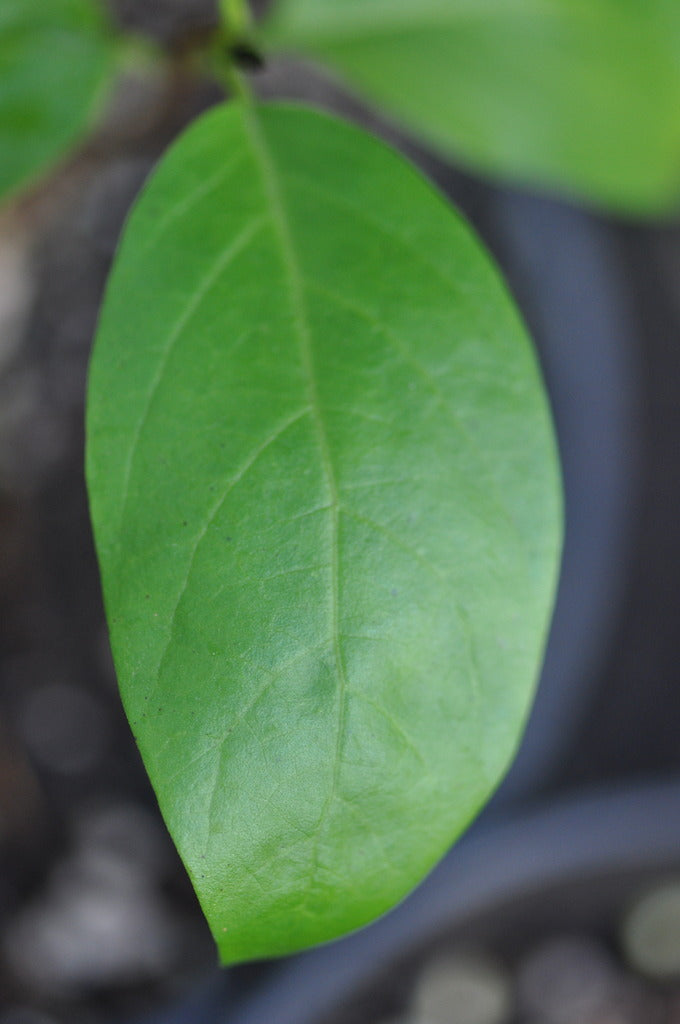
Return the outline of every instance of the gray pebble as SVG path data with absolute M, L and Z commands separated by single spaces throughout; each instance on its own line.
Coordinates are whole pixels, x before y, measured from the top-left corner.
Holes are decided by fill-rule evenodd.
M 655 889 L 633 906 L 624 923 L 623 932 L 623 944 L 630 963 L 643 974 L 660 979 L 670 979 L 680 977 L 680 882 L 673 882 Z
M 41 893 L 8 924 L 2 942 L 5 960 L 16 978 L 28 989 L 52 995 L 72 994 L 85 987 L 136 984 L 164 974 L 176 963 L 182 938 L 177 920 L 169 913 L 156 888 L 153 867 L 161 855 L 158 839 L 141 810 L 121 807 L 95 813 L 82 824 L 78 842 L 70 855 L 54 868 L 45 891 Z
M 96 696 L 82 688 L 65 682 L 50 682 L 38 687 L 28 695 L 20 714 L 19 727 L 24 741 L 34 757 L 50 770 L 67 775 L 73 775 L 91 770 L 105 750 L 108 740 L 108 724 L 104 709 Z
M 502 1024 L 509 1019 L 512 1006 L 510 985 L 503 970 L 493 962 L 478 956 L 459 954 L 451 954 L 434 961 L 425 968 L 418 982 L 412 1005 L 413 1024 Z
M 592 939 L 584 937 L 564 937 L 544 943 L 526 958 L 520 968 L 518 979 L 518 990 L 520 1005 L 527 1015 L 545 1020 L 546 1024 L 584 1024 L 596 1019 L 596 1015 L 606 1007 L 617 987 L 617 972 L 607 952 Z

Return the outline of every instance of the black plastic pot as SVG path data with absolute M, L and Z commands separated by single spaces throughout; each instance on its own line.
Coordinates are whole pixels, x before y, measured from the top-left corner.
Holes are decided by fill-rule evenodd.
M 218 1006 L 204 1024 L 319 1024 L 381 978 L 400 978 L 409 963 L 418 963 L 425 953 L 456 936 L 480 936 L 489 922 L 512 919 L 513 908 L 545 915 L 546 905 L 565 914 L 562 928 L 574 927 L 572 894 L 585 886 L 597 897 L 587 902 L 594 913 L 622 898 L 620 893 L 637 893 L 641 887 L 680 868 L 680 783 L 674 782 L 573 797 L 495 824 L 475 826 L 414 894 L 391 914 L 353 936 L 298 957 L 278 969 L 264 986 L 246 1001 L 221 1017 Z
M 491 204 L 482 233 L 498 258 L 532 332 L 542 364 L 558 436 L 565 492 L 565 548 L 555 611 L 540 682 L 531 716 L 516 760 L 496 799 L 496 804 L 533 796 L 557 775 L 582 722 L 591 707 L 621 611 L 633 555 L 633 528 L 641 499 L 639 482 L 641 382 L 638 361 L 645 342 L 635 334 L 635 318 L 616 233 L 603 221 L 566 204 L 516 193 L 499 193 Z

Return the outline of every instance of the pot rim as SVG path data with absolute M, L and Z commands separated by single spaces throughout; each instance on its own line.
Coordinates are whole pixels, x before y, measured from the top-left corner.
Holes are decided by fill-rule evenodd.
M 348 992 L 368 984 L 372 977 L 432 941 L 455 923 L 489 910 L 495 903 L 509 901 L 550 886 L 601 873 L 614 865 L 621 871 L 663 870 L 680 863 L 680 777 L 663 781 L 601 787 L 545 803 L 518 814 L 477 822 L 415 891 L 392 912 L 352 935 L 299 955 L 282 964 L 253 996 L 224 1019 L 226 1024 L 259 1024 L 270 1020 L 280 1024 L 312 1024 L 346 997 Z

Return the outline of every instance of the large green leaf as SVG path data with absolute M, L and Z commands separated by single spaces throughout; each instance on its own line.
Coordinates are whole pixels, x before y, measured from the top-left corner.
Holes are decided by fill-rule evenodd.
M 305 109 L 275 106 L 256 111 L 237 104 L 217 109 L 192 126 L 166 157 L 132 213 L 110 282 L 91 368 L 88 417 L 88 481 L 114 654 L 125 705 L 166 820 L 197 890 L 225 961 L 281 954 L 339 935 L 385 911 L 423 877 L 489 796 L 513 753 L 535 683 L 553 593 L 560 529 L 559 490 L 550 422 L 535 361 L 515 309 L 480 243 L 428 183 L 398 156 L 359 130 Z
M 680 5 L 676 0 L 345 0 L 278 0 L 264 34 L 270 43 L 320 58 L 414 129 L 472 167 L 502 178 L 558 189 L 629 213 L 658 213 L 677 205 L 680 195 Z
M 0 197 L 29 182 L 66 153 L 86 131 L 102 90 L 113 70 L 114 39 L 95 0 L 2 0 L 0 7 Z

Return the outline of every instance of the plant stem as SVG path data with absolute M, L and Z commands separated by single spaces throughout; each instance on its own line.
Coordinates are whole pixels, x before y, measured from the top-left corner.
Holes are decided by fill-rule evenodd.
M 220 8 L 224 30 L 228 39 L 233 42 L 241 42 L 249 39 L 252 31 L 252 17 L 248 0 L 220 0 Z
M 232 63 L 229 63 L 224 66 L 222 80 L 234 97 L 240 99 L 244 104 L 251 105 L 254 101 L 252 91 L 246 79 Z

